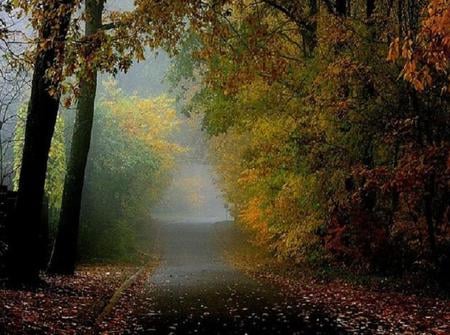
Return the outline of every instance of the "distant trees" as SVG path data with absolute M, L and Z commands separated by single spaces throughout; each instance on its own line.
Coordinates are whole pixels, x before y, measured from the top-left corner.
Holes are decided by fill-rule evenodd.
M 19 120 L 16 110 L 23 96 L 26 85 L 28 81 L 28 78 L 25 72 L 14 68 L 5 61 L 1 63 L 3 71 L 0 76 L 0 156 L 0 185 L 8 186 L 12 186 L 12 180 L 14 176 L 15 169 L 12 163 L 12 155 L 14 144 L 15 144 L 14 137 L 16 127 L 15 125 Z
M 85 34 L 82 47 L 73 51 L 71 58 L 77 65 L 67 64 L 68 71 L 77 74 L 79 82 L 78 86 L 79 92 L 76 119 L 64 190 L 58 233 L 49 270 L 54 273 L 73 274 L 77 257 L 77 245 L 83 187 L 85 172 L 90 146 L 94 114 L 98 72 L 102 71 L 115 73 L 120 70 L 125 72 L 131 65 L 134 60 L 144 60 L 144 47 L 156 47 L 176 39 L 178 29 L 184 26 L 181 18 L 192 10 L 188 5 L 182 8 L 178 2 L 170 2 L 155 3 L 151 1 L 145 1 L 139 4 L 130 12 L 113 12 L 107 15 L 108 23 L 103 24 L 104 9 L 106 0 L 85 0 Z M 163 24 L 165 29 L 159 29 Z
M 137 248 L 145 250 L 149 247 L 148 232 L 145 227 L 149 226 L 152 205 L 158 202 L 164 190 L 170 182 L 176 156 L 183 149 L 178 145 L 173 143 L 172 137 L 177 133 L 180 121 L 173 107 L 173 100 L 163 96 L 156 98 L 141 98 L 137 96 L 128 96 L 118 88 L 114 81 L 104 82 L 104 93 L 100 95 L 95 114 L 90 158 L 88 162 L 84 187 L 80 227 L 80 245 L 82 252 L 79 256 L 84 259 L 128 260 L 135 257 Z M 139 243 L 147 238 L 146 245 Z
M 17 30 L 14 26 L 15 15 L 12 12 L 13 6 L 9 1 L 5 1 L 0 4 L 0 11 L 2 14 L 0 21 L 0 123 L 0 185 L 11 187 L 14 170 L 12 162 L 12 149 L 14 145 L 14 137 L 15 123 L 18 121 L 17 108 L 24 96 L 29 81 L 29 77 L 25 65 L 17 62 L 18 58 L 22 56 L 26 49 L 21 44 L 24 39 L 24 33 Z

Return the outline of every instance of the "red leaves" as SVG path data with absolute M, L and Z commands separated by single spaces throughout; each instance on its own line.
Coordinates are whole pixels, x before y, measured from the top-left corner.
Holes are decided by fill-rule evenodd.
M 0 290 L 0 332 L 11 334 L 34 334 L 38 333 L 61 334 L 84 334 L 92 332 L 96 318 L 105 304 L 117 288 L 133 271 L 132 267 L 91 266 L 81 268 L 74 277 L 48 277 L 44 280 L 49 285 L 31 292 L 27 291 Z
M 370 168 L 360 165 L 353 169 L 351 186 L 346 197 L 330 211 L 324 243 L 325 248 L 333 255 L 334 259 L 356 267 L 372 270 L 389 270 L 398 272 L 422 269 L 423 270 L 441 266 L 433 261 L 430 238 L 437 241 L 439 250 L 444 250 L 450 241 L 447 225 L 449 209 L 447 196 L 450 183 L 450 172 L 448 168 L 449 148 L 447 144 L 423 146 L 408 144 L 399 151 L 397 163 L 392 167 L 392 163 Z M 425 206 L 430 198 L 434 207 L 430 217 Z M 433 233 L 430 237 L 430 220 L 433 220 Z M 445 253 L 441 261 L 445 264 Z

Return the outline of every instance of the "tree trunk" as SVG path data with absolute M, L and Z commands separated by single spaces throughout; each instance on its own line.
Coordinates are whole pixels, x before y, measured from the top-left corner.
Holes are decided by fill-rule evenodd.
M 347 0 L 336 0 L 336 14 L 342 16 L 346 16 L 347 12 Z
M 375 0 L 366 0 L 366 15 L 367 19 L 370 19 L 375 10 Z
M 304 41 L 305 47 L 305 57 L 314 57 L 314 52 L 317 46 L 317 19 L 318 7 L 317 0 L 309 0 L 309 11 L 308 15 L 309 17 L 306 22 L 306 26 L 303 30 L 302 37 Z
M 49 41 L 49 46 L 39 51 L 35 62 L 30 101 L 29 102 L 25 135 L 25 140 L 21 168 L 17 204 L 11 229 L 9 256 L 9 278 L 13 284 L 31 284 L 39 280 L 39 233 L 43 195 L 47 169 L 47 161 L 55 126 L 60 99 L 59 95 L 51 95 L 49 91 L 52 86 L 60 84 L 46 77 L 47 70 L 52 67 L 56 70 L 55 78 L 61 77 L 66 38 L 74 3 L 70 0 L 55 0 L 51 1 L 43 1 L 42 5 L 48 15 L 38 33 L 41 40 Z
M 303 51 L 305 57 L 313 57 L 315 49 L 317 45 L 317 16 L 319 8 L 317 0 L 308 0 L 308 12 L 306 17 L 299 5 L 291 1 L 282 1 L 264 0 L 266 4 L 279 11 L 289 18 L 293 22 L 297 25 L 299 32 L 302 37 Z
M 61 211 L 57 236 L 49 269 L 50 272 L 61 274 L 73 274 L 75 270 L 75 266 L 77 258 L 77 250 L 81 205 L 86 166 L 90 147 L 97 86 L 97 71 L 95 68 L 90 71 L 89 79 L 81 79 L 80 84 L 80 95 L 77 107 L 77 113 L 72 140 L 72 145 L 68 165 L 68 171 L 65 180 Z M 98 32 L 102 24 L 102 15 L 104 4 L 104 0 L 86 0 L 86 34 L 87 40 Z M 94 51 L 95 45 L 90 50 Z
M 435 227 L 433 215 L 433 200 L 435 193 L 434 188 L 435 190 L 435 179 L 434 175 L 429 177 L 428 176 L 427 186 L 425 195 L 424 200 L 424 212 L 427 225 L 429 242 L 432 260 L 435 265 L 438 266 L 438 253 L 436 241 L 435 231 Z

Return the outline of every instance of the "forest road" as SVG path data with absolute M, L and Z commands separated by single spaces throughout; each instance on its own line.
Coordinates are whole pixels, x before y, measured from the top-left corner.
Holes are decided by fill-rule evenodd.
M 275 288 L 264 286 L 236 270 L 225 261 L 223 255 L 229 239 L 240 238 L 237 231 L 231 223 L 217 223 L 213 224 L 199 223 L 159 223 L 157 237 L 161 259 L 161 264 L 148 280 L 153 288 L 151 292 L 155 310 L 149 313 L 143 322 L 145 333 L 152 334 L 345 334 L 333 321 L 320 312 L 302 310 Z

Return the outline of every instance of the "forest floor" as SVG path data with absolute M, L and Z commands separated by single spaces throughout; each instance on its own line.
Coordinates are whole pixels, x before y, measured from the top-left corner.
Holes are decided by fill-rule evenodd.
M 144 308 L 145 302 L 133 297 L 147 297 L 141 291 L 146 287 L 143 283 L 156 266 L 156 261 L 143 266 L 126 264 L 122 265 L 114 265 L 92 264 L 80 266 L 75 276 L 42 276 L 44 284 L 40 287 L 32 290 L 13 290 L 5 288 L 0 288 L 0 334 L 74 334 L 123 333 L 123 329 L 133 323 L 133 315 L 137 315 L 137 308 Z M 114 295 L 121 288 L 125 288 L 107 315 L 101 315 Z M 123 284 L 136 273 L 140 275 L 127 287 L 123 287 Z

